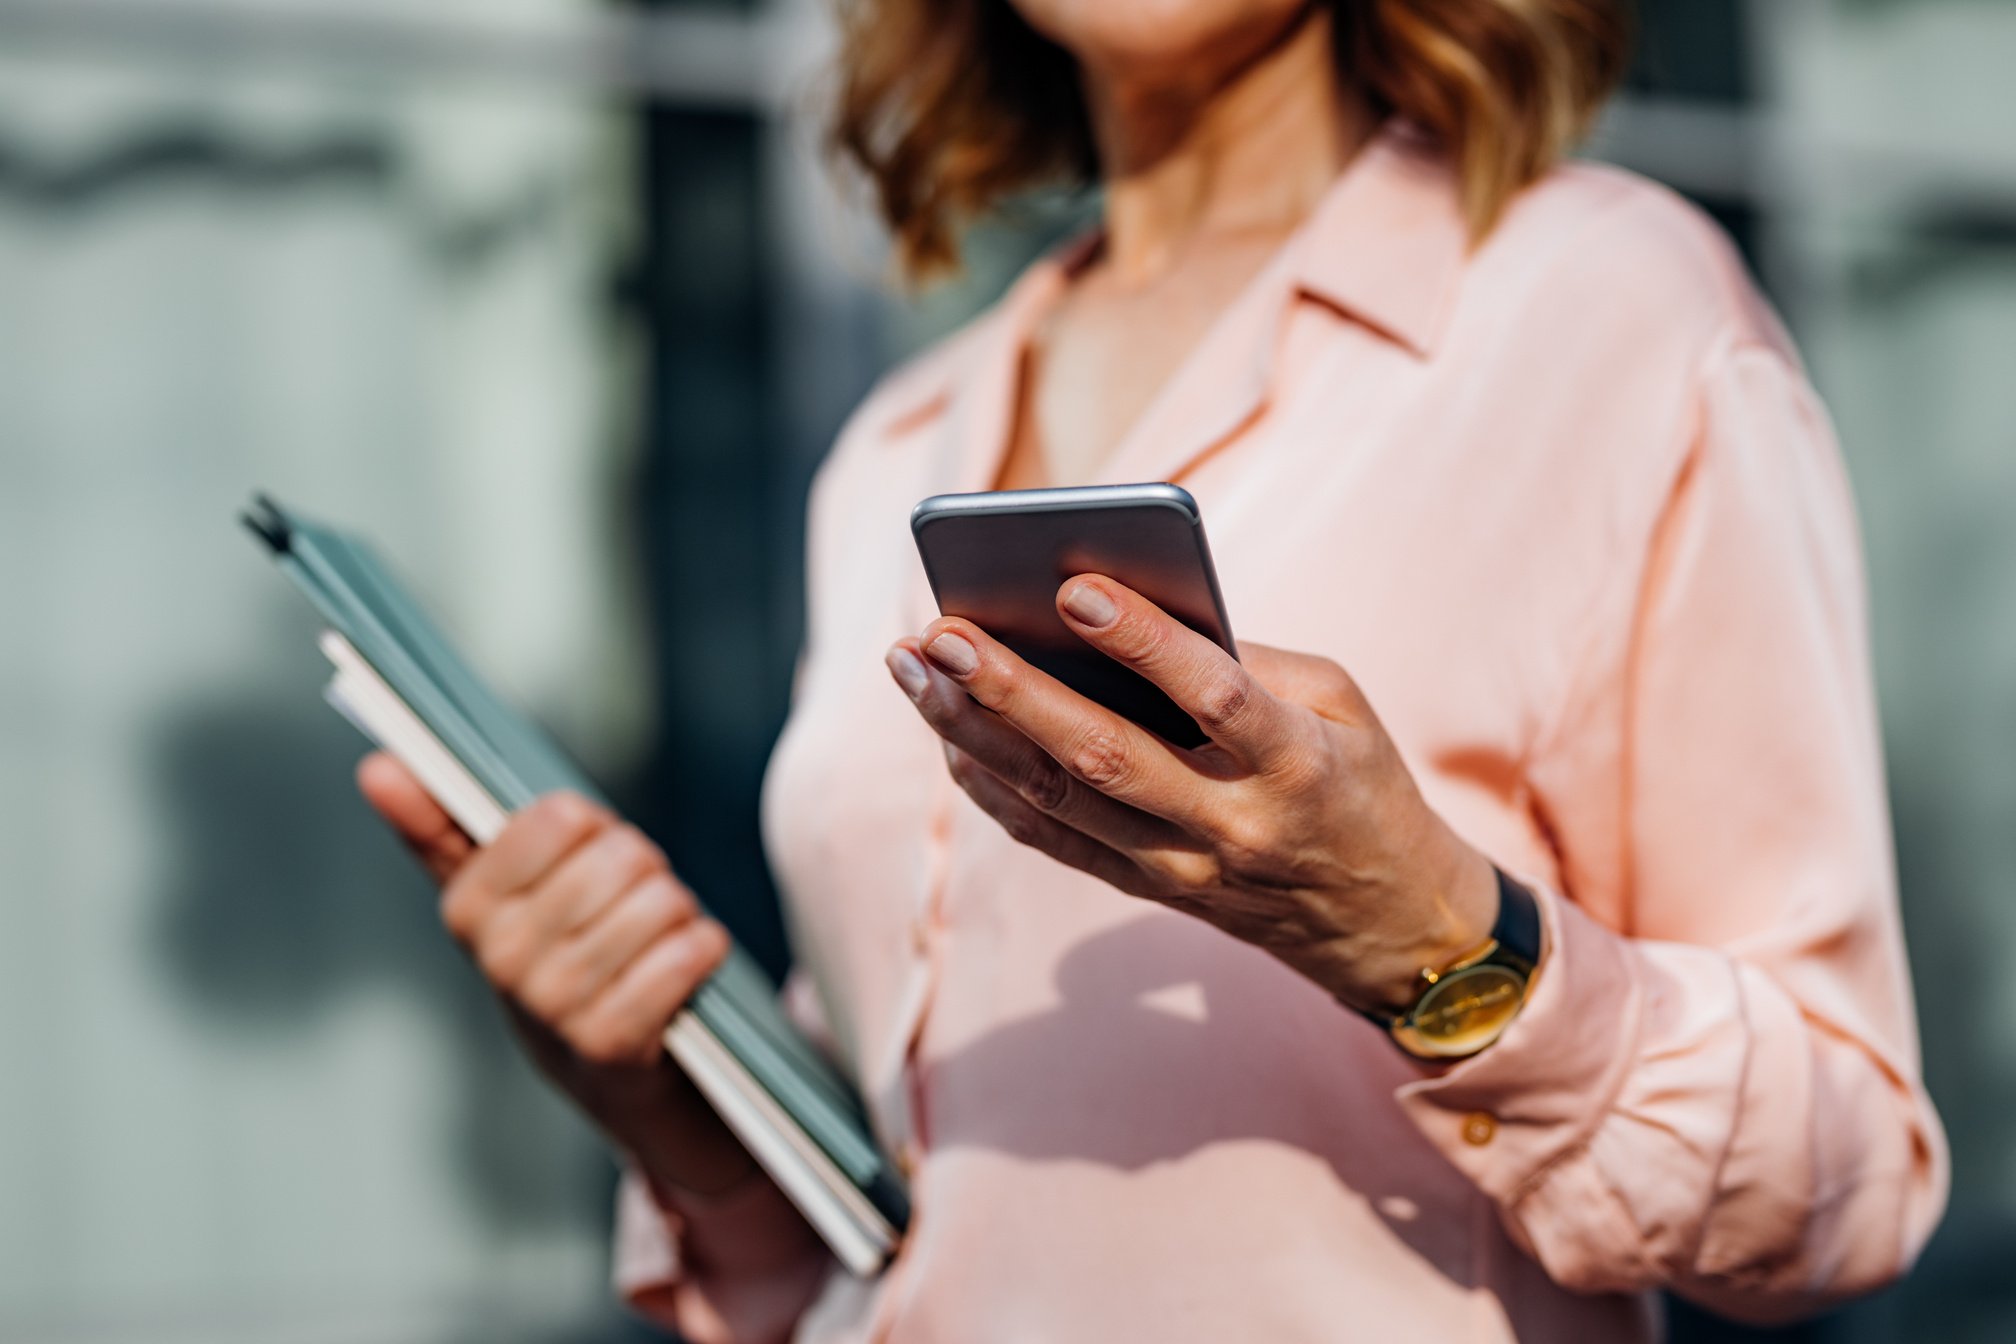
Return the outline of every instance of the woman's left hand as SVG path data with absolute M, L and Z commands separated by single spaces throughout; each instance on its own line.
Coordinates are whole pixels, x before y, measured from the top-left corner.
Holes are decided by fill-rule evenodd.
M 950 771 L 967 794 L 1017 840 L 1127 892 L 1197 916 L 1273 954 L 1354 1008 L 1391 1008 L 1412 1000 L 1422 969 L 1444 967 L 1485 941 L 1496 918 L 1497 888 L 1492 866 L 1429 808 L 1371 708 L 1345 670 L 1327 659 L 1241 643 L 1241 662 L 1112 579 L 1087 575 L 1070 580 L 1058 592 L 1058 609 L 1067 626 L 1093 647 L 1145 676 L 1195 719 L 1210 741 L 1195 750 L 1183 750 L 1063 686 L 964 620 L 944 617 L 888 653 L 890 671 L 944 743 Z

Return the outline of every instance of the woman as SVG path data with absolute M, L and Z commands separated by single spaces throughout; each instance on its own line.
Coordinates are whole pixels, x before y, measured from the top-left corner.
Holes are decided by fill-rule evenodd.
M 995 310 L 882 384 L 851 424 L 813 492 L 810 636 L 796 704 L 766 787 L 766 827 L 802 952 L 791 1002 L 863 1088 L 881 1134 L 912 1172 L 917 1218 L 900 1260 L 874 1285 L 847 1280 L 658 1054 L 657 1034 L 724 946 L 644 839 L 576 798 L 546 799 L 475 855 L 394 765 L 368 762 L 363 787 L 445 879 L 444 917 L 517 1013 L 534 1052 L 627 1157 L 617 1271 L 634 1302 L 697 1340 L 1645 1339 L 1660 1287 L 1745 1319 L 1790 1317 L 1891 1280 L 1908 1266 L 1942 1209 L 1947 1166 L 1922 1086 L 1893 884 L 1851 502 L 1825 419 L 1785 339 L 1714 228 L 1677 200 L 1622 173 L 1555 163 L 1619 72 L 1619 16 L 1602 0 L 859 0 L 850 21 L 839 139 L 867 169 L 912 266 L 950 261 L 955 221 L 1027 182 L 1086 170 L 1104 185 L 1104 228 L 1034 267 Z M 943 490 L 1160 478 L 1182 481 L 1203 504 L 1236 627 L 1267 639 L 1232 661 L 1105 576 L 1071 578 L 1058 608 L 1083 639 L 1162 684 L 1213 740 L 1177 751 L 1044 679 L 965 621 L 935 619 L 903 523 L 916 499 Z M 1434 985 L 1483 963 L 1502 968 L 1497 1006 L 1437 1018 Z

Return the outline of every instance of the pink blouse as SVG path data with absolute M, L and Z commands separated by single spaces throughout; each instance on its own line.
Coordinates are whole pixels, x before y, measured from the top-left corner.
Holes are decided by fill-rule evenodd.
M 620 1203 L 617 1280 L 634 1304 L 698 1340 L 1020 1342 L 1641 1339 L 1655 1333 L 1655 1287 L 1746 1318 L 1797 1314 L 1889 1281 L 1908 1267 L 1944 1207 L 1948 1158 L 1922 1083 L 1896 897 L 1852 501 L 1826 417 L 1783 333 L 1714 226 L 1668 192 L 1605 167 L 1565 167 L 1525 194 L 1484 246 L 1468 249 L 1450 171 L 1404 126 L 1377 136 L 1212 331 L 1112 457 L 1104 481 L 1179 480 L 1200 500 L 1235 630 L 1252 640 L 1333 657 L 1363 686 L 1431 802 L 1470 841 L 1540 892 L 1549 952 L 1533 998 L 1506 1037 L 1480 1056 L 1437 1073 L 1263 952 L 1018 847 L 949 781 L 936 739 L 887 676 L 884 650 L 936 614 L 905 524 L 920 497 L 989 486 L 1007 446 L 1020 350 L 1067 280 L 1074 253 L 1038 262 L 993 311 L 887 379 L 855 417 L 815 485 L 810 524 L 810 629 L 795 710 L 770 767 L 764 821 L 802 962 L 787 997 L 860 1085 L 882 1139 L 912 1173 L 916 1220 L 898 1261 L 874 1284 L 840 1274 L 767 1181 L 712 1203 L 626 1185 Z

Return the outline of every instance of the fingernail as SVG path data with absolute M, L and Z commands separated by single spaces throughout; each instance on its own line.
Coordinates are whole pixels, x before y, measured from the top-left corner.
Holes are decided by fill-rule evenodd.
M 906 648 L 899 646 L 890 651 L 885 661 L 897 683 L 913 701 L 921 699 L 930 685 L 928 671 L 922 662 Z
M 954 676 L 967 676 L 977 669 L 979 661 L 977 651 L 969 641 L 954 632 L 947 631 L 937 636 L 924 649 L 931 660 Z
M 1117 616 L 1117 608 L 1111 598 L 1100 588 L 1088 582 L 1075 586 L 1065 597 L 1065 610 L 1081 623 L 1096 628 L 1103 627 L 1111 623 Z

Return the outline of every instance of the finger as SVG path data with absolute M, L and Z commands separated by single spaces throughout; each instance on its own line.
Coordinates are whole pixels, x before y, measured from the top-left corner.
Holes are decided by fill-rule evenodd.
M 964 619 L 941 619 L 929 625 L 919 643 L 926 658 L 937 669 L 1038 746 L 1074 777 L 1109 797 L 1181 825 L 1199 812 L 1205 780 L 1183 754 L 1151 733 L 1081 695 L 1032 666 Z
M 459 941 L 474 949 L 487 934 L 497 913 L 577 848 L 618 824 L 614 817 L 574 793 L 557 793 L 541 798 L 511 817 L 494 842 L 477 849 L 442 892 L 440 915 L 444 924 Z
M 555 1023 L 602 992 L 619 971 L 655 940 L 695 920 L 699 907 L 689 891 L 668 873 L 658 872 L 643 879 L 614 902 L 601 915 L 543 953 L 506 982 L 523 1005 L 546 1022 Z M 501 971 L 510 974 L 512 949 L 508 944 L 491 950 Z
M 948 766 L 957 780 L 965 769 L 984 769 L 1009 786 L 1037 810 L 1118 849 L 1176 844 L 1182 833 L 1168 821 L 1114 800 L 1073 777 L 1045 751 L 999 716 L 982 708 L 951 679 L 931 668 L 919 655 L 914 641 L 905 640 L 891 650 L 888 661 L 893 674 L 920 713 L 946 743 Z
M 1102 576 L 1079 576 L 1060 587 L 1056 607 L 1069 628 L 1090 645 L 1135 671 L 1164 691 L 1211 739 L 1240 762 L 1264 771 L 1301 746 L 1300 723 L 1234 656 L 1123 585 Z
M 511 925 L 513 934 L 537 944 L 549 944 L 589 923 L 608 906 L 650 875 L 671 871 L 661 850 L 633 826 L 619 823 L 598 832 L 563 857 L 540 882 L 528 899 L 506 903 L 494 918 Z
M 474 851 L 474 845 L 406 767 L 388 752 L 376 751 L 365 756 L 357 766 L 356 781 L 362 794 L 427 868 L 436 881 L 446 883 Z
M 598 996 L 569 1017 L 562 1027 L 563 1035 L 581 1056 L 598 1063 L 651 1063 L 663 1049 L 662 1037 L 671 1020 L 704 980 L 719 967 L 729 951 L 730 939 L 721 925 L 703 918 L 661 937 L 638 954 Z
M 1091 875 L 1125 893 L 1152 899 L 1157 895 L 1156 886 L 1144 869 L 1127 855 L 1035 809 L 1017 793 L 988 772 L 980 771 L 960 780 L 963 790 L 1016 842 L 1038 850 L 1068 866 Z
M 512 816 L 497 837 L 479 850 L 470 863 L 470 871 L 499 892 L 513 892 L 533 885 L 577 847 L 618 823 L 612 814 L 576 793 L 562 791 L 545 795 Z

